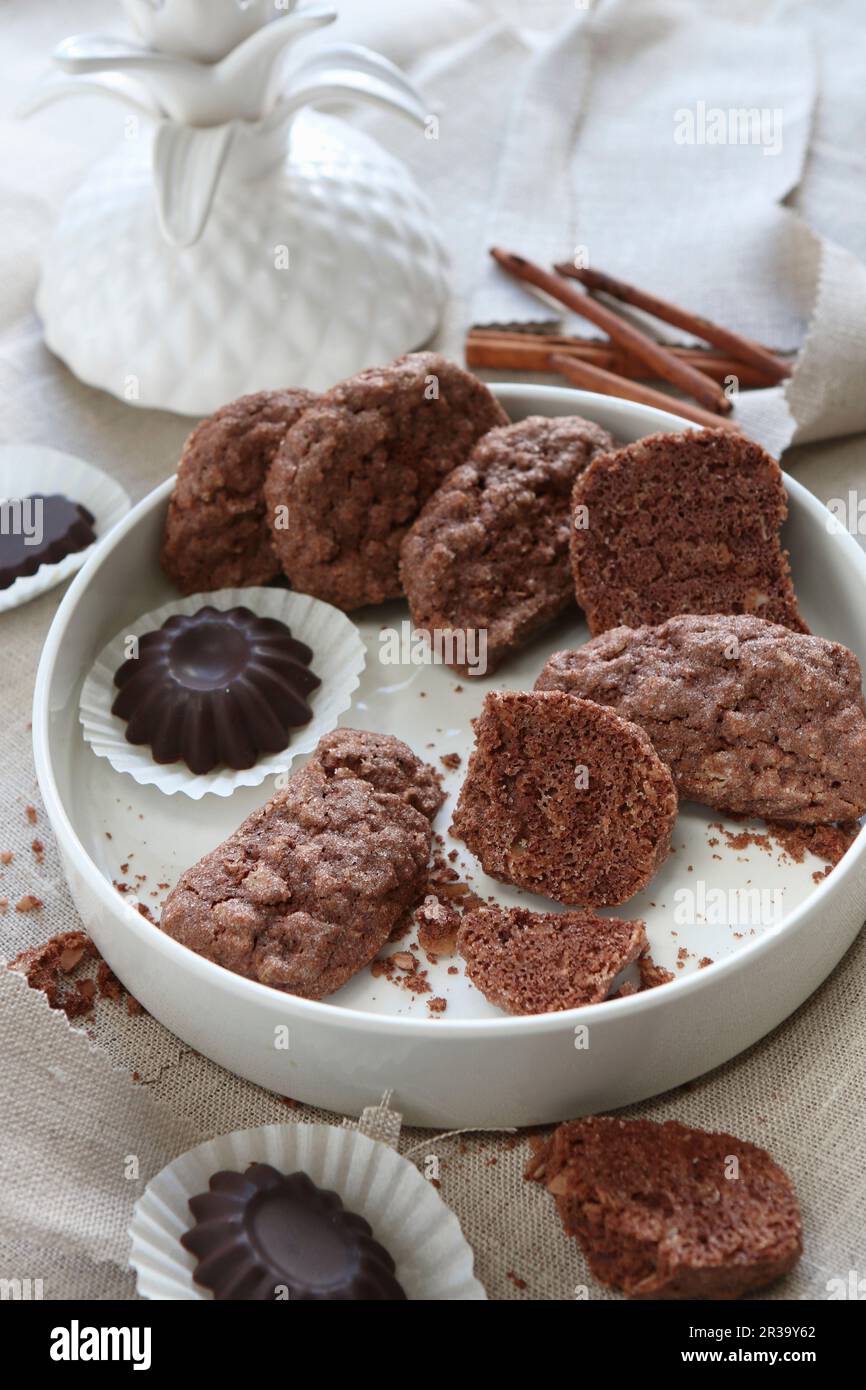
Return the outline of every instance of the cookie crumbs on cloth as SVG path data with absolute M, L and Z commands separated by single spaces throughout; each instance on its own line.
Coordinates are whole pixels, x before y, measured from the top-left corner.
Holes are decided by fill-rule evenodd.
M 71 1022 L 91 1012 L 97 999 L 108 999 L 125 1005 L 129 1014 L 144 1013 L 143 1007 L 124 987 L 101 957 L 94 943 L 83 931 L 75 930 L 55 935 L 41 945 L 25 949 L 8 964 L 7 969 L 23 973 L 30 988 L 39 990 L 45 994 L 49 1007 L 64 1012 Z M 81 966 L 86 969 L 96 963 L 96 977 L 87 976 L 74 980 L 70 978 Z

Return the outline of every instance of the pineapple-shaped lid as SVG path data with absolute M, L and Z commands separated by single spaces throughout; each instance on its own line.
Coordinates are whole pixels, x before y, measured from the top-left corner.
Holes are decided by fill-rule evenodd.
M 253 167 L 266 166 L 268 153 L 279 160 L 285 126 L 300 108 L 342 98 L 382 104 L 423 125 L 427 116 L 419 95 L 399 69 L 383 56 L 358 45 L 332 45 L 287 68 L 281 61 L 292 42 L 337 18 L 333 10 L 315 3 L 298 9 L 296 0 L 121 0 L 142 43 L 92 32 L 61 41 L 52 56 L 64 75 L 50 79 L 31 104 L 31 109 L 68 95 L 99 91 L 140 110 L 158 121 L 153 160 L 156 204 L 164 238 L 175 246 L 192 246 L 204 230 L 216 190 L 238 135 L 259 137 Z

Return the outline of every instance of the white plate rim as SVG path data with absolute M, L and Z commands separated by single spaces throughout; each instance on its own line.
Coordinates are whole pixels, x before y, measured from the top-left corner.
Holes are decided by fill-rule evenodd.
M 554 1033 L 599 1017 L 598 1010 L 635 1016 L 667 1007 L 668 991 L 676 991 L 679 999 L 718 987 L 725 979 L 759 963 L 781 934 L 794 933 L 806 913 L 812 914 L 829 897 L 835 897 L 866 852 L 866 834 L 860 834 L 828 877 L 780 922 L 730 956 L 661 987 L 578 1008 L 539 1015 L 454 1020 L 377 1014 L 324 1001 L 288 996 L 300 1016 L 363 1032 L 473 1040 L 499 1035 Z M 184 947 L 122 900 L 97 867 L 78 836 L 64 808 L 49 755 L 49 690 L 56 656 L 68 621 L 88 587 L 91 575 L 109 549 L 119 545 L 144 513 L 168 499 L 175 482 L 174 474 L 143 497 L 94 550 L 64 596 L 51 625 L 39 663 L 33 701 L 33 749 L 38 783 L 54 834 L 108 914 L 157 951 L 237 998 L 265 1007 L 287 997 L 282 992 L 228 970 Z M 520 382 L 491 383 L 491 390 L 505 404 L 530 390 L 542 401 L 569 401 L 576 414 L 602 401 L 609 407 L 610 398 L 586 391 Z M 637 421 L 643 431 L 697 429 L 694 424 L 668 412 L 617 399 L 615 405 Z M 818 521 L 831 519 L 831 514 L 815 495 L 786 473 L 782 473 L 786 491 Z M 866 596 L 866 554 L 848 532 L 834 527 L 834 537 L 857 572 Z

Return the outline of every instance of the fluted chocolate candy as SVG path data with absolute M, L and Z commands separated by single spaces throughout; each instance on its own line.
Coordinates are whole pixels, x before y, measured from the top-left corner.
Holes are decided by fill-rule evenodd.
M 35 494 L 25 498 L 5 503 L 4 525 L 0 531 L 0 590 L 10 587 L 17 578 L 34 575 L 43 564 L 55 564 L 70 554 L 80 552 L 95 541 L 94 517 L 86 508 L 60 494 L 45 495 Z M 20 506 L 21 524 L 13 525 L 14 509 Z
M 261 754 L 280 752 L 288 746 L 290 729 L 308 723 L 313 714 L 306 697 L 320 685 L 320 679 L 308 668 L 313 654 L 309 647 L 293 638 L 288 627 L 274 619 L 260 619 L 244 606 L 221 612 L 208 605 L 191 615 L 174 615 L 160 629 L 141 636 L 137 657 L 130 658 L 117 670 L 114 680 L 120 691 L 111 712 L 128 721 L 125 735 L 130 744 L 148 744 L 157 764 L 184 761 L 194 774 L 202 774 L 221 764 L 237 770 L 252 766 Z
M 180 1238 L 183 1246 L 199 1259 L 193 1277 L 198 1284 L 212 1291 L 216 1300 L 301 1301 L 405 1300 L 407 1296 L 395 1277 L 395 1261 L 374 1238 L 367 1220 L 345 1209 L 338 1193 L 318 1188 L 303 1171 L 284 1176 L 268 1164 L 253 1164 L 243 1173 L 222 1170 L 211 1177 L 208 1192 L 190 1198 L 189 1206 L 197 1223 Z

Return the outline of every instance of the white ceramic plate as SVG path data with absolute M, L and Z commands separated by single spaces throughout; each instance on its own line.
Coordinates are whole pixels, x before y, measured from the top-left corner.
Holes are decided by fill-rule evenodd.
M 81 677 L 114 631 L 172 596 L 158 565 L 158 547 L 172 479 L 140 503 L 80 574 L 59 609 L 43 653 L 34 701 L 34 744 L 39 781 L 76 903 L 103 956 L 144 1006 L 190 1045 L 228 1068 L 278 1092 L 345 1113 L 356 1113 L 393 1087 L 394 1102 L 413 1123 L 450 1127 L 533 1124 L 616 1107 L 675 1086 L 721 1063 L 775 1027 L 817 987 L 852 942 L 863 921 L 866 898 L 866 838 L 862 834 L 830 877 L 816 884 L 817 860 L 795 864 L 779 853 L 727 847 L 717 813 L 689 804 L 680 809 L 672 856 L 646 891 L 619 910 L 620 916 L 645 916 L 653 958 L 677 974 L 673 984 L 564 1014 L 510 1018 L 490 1006 L 446 957 L 428 970 L 433 995 L 447 999 L 446 1012 L 431 1017 L 428 1000 L 365 970 L 325 1003 L 301 1000 L 233 975 L 167 938 L 135 908 L 136 900 L 153 913 L 182 870 L 217 843 L 269 794 L 268 784 L 190 806 L 119 775 L 85 745 L 77 720 Z M 396 603 L 364 613 L 359 624 L 368 649 L 366 668 L 344 724 L 396 733 L 434 764 L 447 752 L 459 752 L 464 765 L 445 779 L 449 797 L 436 825 L 444 836 L 472 740 L 470 724 L 488 688 L 530 688 L 550 651 L 587 640 L 578 614 L 559 622 L 493 678 L 460 680 L 446 667 L 383 664 L 381 628 L 397 629 L 409 617 L 405 604 Z M 866 656 L 866 559 L 851 536 L 829 530 L 824 506 L 789 478 L 790 513 L 785 535 L 805 616 L 815 631 Z M 660 429 L 679 430 L 684 423 L 670 415 L 621 401 L 555 387 L 506 385 L 493 388 L 511 415 L 584 413 L 626 441 Z M 486 878 L 460 844 L 457 868 L 473 877 L 473 889 L 506 903 L 550 906 Z M 289 1024 L 289 1051 L 274 1047 L 274 1027 Z M 708 920 L 721 895 L 729 908 L 718 925 Z

